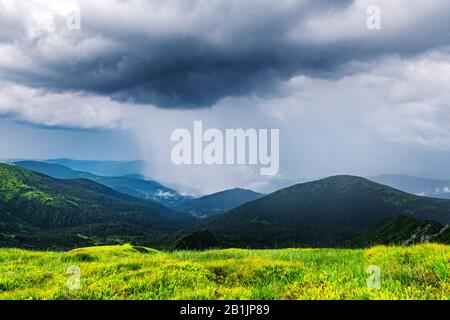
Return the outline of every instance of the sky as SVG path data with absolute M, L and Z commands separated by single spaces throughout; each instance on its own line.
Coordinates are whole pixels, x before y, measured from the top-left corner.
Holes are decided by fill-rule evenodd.
M 366 176 L 392 173 L 450 179 L 450 0 L 391 1 L 264 0 L 147 0 L 74 1 L 0 0 L 0 158 L 19 158 L 40 159 L 64 157 L 79 159 L 146 160 L 149 164 L 145 174 L 155 179 L 187 185 L 205 193 L 236 187 L 250 188 L 264 192 L 307 179 L 343 174 Z M 201 120 L 206 128 L 280 129 L 280 170 L 276 176 L 261 177 L 258 166 L 176 166 L 171 161 L 171 132 L 178 128 L 193 129 L 194 120 Z M 377 28 L 367 27 L 374 15 L 373 5 L 376 9 Z

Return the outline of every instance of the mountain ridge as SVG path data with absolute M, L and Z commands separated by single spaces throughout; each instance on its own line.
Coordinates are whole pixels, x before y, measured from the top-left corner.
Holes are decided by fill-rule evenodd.
M 419 239 L 448 242 L 449 231 L 442 226 L 450 223 L 450 201 L 412 195 L 361 177 L 342 175 L 294 185 L 266 195 L 239 188 L 227 190 L 196 199 L 202 201 L 223 197 L 225 203 L 247 193 L 255 198 L 217 216 L 209 216 L 201 224 L 185 212 L 175 211 L 156 202 L 137 198 L 110 188 L 93 180 L 91 174 L 75 172 L 80 178 L 66 180 L 52 178 L 44 174 L 24 169 L 17 165 L 0 164 L 0 246 L 19 246 L 31 248 L 69 248 L 88 245 L 131 242 L 137 244 L 169 247 L 175 243 L 179 247 L 195 245 L 196 249 L 207 246 L 264 248 L 318 246 L 338 247 L 358 244 L 362 246 L 372 243 L 392 243 L 400 240 L 413 243 Z M 53 174 L 69 175 L 73 173 L 58 166 Z M 134 179 L 132 175 L 123 179 Z M 103 177 L 113 179 L 119 177 Z
M 212 194 L 196 198 L 189 196 L 183 196 L 176 190 L 167 187 L 155 181 L 150 180 L 139 174 L 131 174 L 117 177 L 101 176 L 87 172 L 74 170 L 59 164 L 37 161 L 20 161 L 13 164 L 22 168 L 42 173 L 60 179 L 66 179 L 87 178 L 107 186 L 119 192 L 141 199 L 155 201 L 174 210 L 186 212 L 198 218 L 204 218 L 225 212 L 243 203 L 260 197 L 262 194 L 247 189 L 237 188 L 225 190 Z
M 65 248 L 83 244 L 114 241 L 130 239 L 137 241 L 153 241 L 165 233 L 174 231 L 193 223 L 187 215 L 176 212 L 155 202 L 144 201 L 118 192 L 110 188 L 89 179 L 79 179 L 65 180 L 57 179 L 38 173 L 6 164 L 0 164 L 0 245 L 8 244 L 29 247 L 49 247 Z
M 97 175 L 89 172 L 75 170 L 59 164 L 37 161 L 20 161 L 12 163 L 22 168 L 45 174 L 58 179 L 68 179 L 87 178 L 109 187 L 119 192 L 141 199 L 155 201 L 163 205 L 172 207 L 177 203 L 187 198 L 181 195 L 177 191 L 167 187 L 155 181 L 144 179 L 143 175 L 133 174 L 123 176 L 113 177 Z
M 175 207 L 180 210 L 191 213 L 198 218 L 208 218 L 228 211 L 242 204 L 264 196 L 263 194 L 248 189 L 238 188 L 233 188 L 196 198 L 185 200 Z
M 434 220 L 447 224 L 450 220 L 450 201 L 416 196 L 370 181 L 364 178 L 346 175 L 339 175 L 311 182 L 303 183 L 279 190 L 266 196 L 242 205 L 206 223 L 201 227 L 209 229 L 226 246 L 250 247 L 305 246 L 337 246 L 384 220 L 398 214 L 405 214 L 421 220 Z

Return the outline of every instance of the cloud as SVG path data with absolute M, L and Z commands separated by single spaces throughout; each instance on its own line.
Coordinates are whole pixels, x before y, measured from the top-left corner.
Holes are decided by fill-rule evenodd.
M 450 37 L 449 2 L 443 0 L 425 1 L 349 1 L 286 0 L 274 1 L 252 0 L 181 0 L 163 1 L 125 0 L 96 1 L 0 0 L 0 112 L 3 132 L 2 149 L 25 156 L 31 148 L 36 155 L 87 157 L 142 158 L 149 162 L 148 175 L 166 181 L 178 182 L 208 192 L 239 186 L 266 192 L 301 180 L 342 173 L 373 175 L 389 172 L 442 177 L 449 171 L 450 137 Z M 207 128 L 280 128 L 280 175 L 264 179 L 254 167 L 175 167 L 170 161 L 170 133 L 176 128 L 191 128 L 194 120 L 202 120 Z M 381 9 L 382 30 L 370 31 L 366 26 L 368 5 L 378 5 Z M 81 8 L 81 30 L 68 30 L 66 20 Z M 11 131 L 23 138 L 11 140 L 4 134 Z M 102 130 L 45 130 L 41 128 L 98 129 Z M 11 119 L 35 125 L 24 127 Z M 86 149 L 83 139 L 91 141 L 90 147 Z M 118 148 L 118 137 L 125 137 Z
M 89 95 L 78 93 L 53 93 L 36 89 L 13 84 L 3 84 L 0 88 L 0 115 L 4 115 L 12 117 L 21 121 L 41 126 L 83 129 L 113 129 L 118 130 L 128 128 L 132 123 L 134 117 L 138 109 L 136 106 L 124 104 L 114 101 L 106 97 Z
M 406 59 L 398 56 L 376 59 L 361 68 L 366 71 L 354 73 L 338 79 L 327 79 L 301 75 L 281 83 L 279 87 L 280 95 L 268 97 L 253 96 L 224 98 L 210 109 L 186 110 L 144 109 L 137 122 L 134 133 L 145 159 L 152 159 L 152 164 L 148 169 L 147 175 L 166 181 L 175 181 L 208 192 L 239 186 L 266 192 L 307 179 L 318 178 L 336 174 L 351 174 L 369 176 L 392 172 L 406 174 L 443 177 L 449 168 L 447 159 L 450 149 L 450 94 L 447 89 L 450 85 L 450 53 L 444 50 L 430 52 Z M 209 166 L 174 166 L 170 159 L 171 146 L 170 133 L 178 128 L 192 129 L 194 120 L 202 120 L 205 128 L 233 128 L 280 129 L 280 174 L 275 177 L 261 177 L 256 167 L 249 166 L 233 167 Z
M 347 121 L 355 121 L 353 129 L 363 126 L 382 138 L 394 143 L 414 145 L 421 148 L 440 150 L 450 150 L 450 93 L 448 89 L 450 85 L 450 50 L 446 50 L 433 51 L 408 59 L 397 56 L 386 57 L 371 61 L 364 72 L 360 72 L 337 79 L 320 79 L 302 76 L 293 78 L 282 86 L 286 97 L 272 104 L 283 105 L 283 101 L 290 101 L 288 110 L 283 113 L 279 109 L 275 109 L 275 113 L 285 119 L 293 118 L 295 114 L 303 116 L 310 116 L 318 113 L 323 121 L 343 118 Z
M 1 0 L 0 30 L 9 30 L 0 34 L 0 78 L 27 86 L 55 92 L 78 91 L 108 96 L 119 101 L 151 104 L 165 108 L 187 108 L 210 107 L 225 97 L 253 95 L 268 96 L 278 94 L 279 84 L 295 76 L 304 75 L 325 78 L 339 78 L 359 70 L 353 61 L 365 61 L 388 54 L 413 55 L 450 44 L 450 38 L 441 36 L 450 29 L 448 1 L 369 1 L 363 0 L 347 1 L 287 0 L 283 1 L 177 0 L 167 2 L 135 0 L 87 1 L 41 1 L 17 1 Z M 382 8 L 382 30 L 372 32 L 366 28 L 367 7 L 374 4 Z M 70 30 L 66 28 L 67 19 L 78 7 L 81 11 L 81 30 Z M 11 55 L 21 58 L 11 61 Z

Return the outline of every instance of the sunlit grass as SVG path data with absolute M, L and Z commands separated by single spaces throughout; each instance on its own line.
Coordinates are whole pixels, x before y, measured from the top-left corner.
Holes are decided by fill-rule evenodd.
M 82 248 L 65 253 L 57 252 L 35 252 L 16 249 L 0 249 L 0 299 L 450 299 L 450 246 L 431 244 L 423 244 L 409 247 L 389 247 L 379 246 L 368 249 L 301 249 L 255 250 L 229 249 L 224 250 L 161 252 L 156 250 L 128 245 Z M 380 289 L 367 288 L 367 279 L 370 275 L 365 272 L 370 265 L 378 266 L 381 271 Z M 67 280 L 75 275 L 66 273 L 67 268 L 73 265 L 80 267 L 80 289 L 68 289 Z

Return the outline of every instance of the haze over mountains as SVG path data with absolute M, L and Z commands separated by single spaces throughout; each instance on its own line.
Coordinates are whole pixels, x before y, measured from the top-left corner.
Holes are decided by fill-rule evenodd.
M 140 176 L 136 175 L 121 176 L 115 177 L 101 176 L 87 172 L 74 170 L 59 164 L 35 161 L 21 161 L 13 163 L 17 166 L 30 170 L 45 174 L 58 179 L 70 179 L 85 178 L 90 179 L 107 186 L 119 192 L 130 195 L 137 198 L 155 201 L 165 205 L 171 205 L 185 198 L 176 191 L 166 187 L 155 181 L 145 180 Z M 112 170 L 106 169 L 98 170 L 101 172 L 129 172 L 116 167 Z M 99 166 L 96 162 L 95 167 Z
M 381 176 L 371 177 L 369 179 L 375 182 L 389 186 L 410 193 L 418 195 L 425 196 L 440 198 L 450 199 L 450 180 L 444 180 L 425 178 L 408 176 L 404 175 L 379 175 Z
M 143 160 L 127 161 L 89 160 L 78 160 L 62 158 L 60 159 L 51 159 L 43 161 L 18 160 L 10 159 L 2 159 L 2 162 L 9 163 L 21 163 L 20 165 L 31 170 L 34 170 L 55 177 L 64 179 L 75 178 L 85 175 L 92 177 L 97 176 L 117 177 L 127 176 L 130 178 L 153 181 L 183 195 L 197 195 L 199 192 L 191 186 L 187 186 L 176 183 L 170 183 L 148 178 L 144 176 L 145 168 L 148 164 Z M 368 179 L 381 184 L 389 186 L 402 191 L 418 195 L 441 198 L 450 199 L 450 180 L 430 178 L 396 174 L 385 174 L 376 176 L 369 176 Z M 317 180 L 321 178 L 311 179 L 294 179 L 280 178 L 272 183 L 274 191 L 294 185 L 300 182 L 305 182 Z M 56 165 L 52 168 L 47 164 L 54 164 Z
M 111 177 L 98 175 L 87 172 L 75 170 L 56 163 L 51 159 L 50 162 L 34 161 L 23 161 L 13 162 L 14 165 L 30 170 L 45 174 L 58 179 L 68 179 L 87 178 L 109 187 L 117 191 L 137 198 L 155 201 L 163 205 L 179 211 L 187 212 L 198 218 L 204 218 L 225 212 L 239 205 L 262 196 L 262 194 L 239 188 L 224 191 L 198 198 L 182 195 L 177 191 L 171 188 L 166 187 L 158 182 L 150 180 L 139 174 L 129 174 L 129 169 L 141 162 L 131 163 L 125 162 L 123 167 L 117 162 L 106 162 L 103 169 L 100 161 L 82 161 L 76 168 L 85 167 L 89 167 L 93 164 L 97 172 L 115 172 L 128 173 L 128 175 Z M 62 162 L 70 164 L 76 163 L 76 160 L 70 160 L 64 159 Z
M 352 176 L 336 176 L 311 182 L 296 184 L 267 195 L 260 194 L 253 191 L 237 188 L 197 198 L 186 196 L 155 181 L 149 180 L 138 173 L 132 174 L 117 163 L 107 163 L 105 169 L 101 169 L 100 162 L 87 162 L 88 167 L 94 164 L 98 172 L 128 173 L 124 176 L 103 176 L 89 172 L 77 170 L 53 162 L 19 161 L 12 165 L 2 164 L 0 170 L 0 245 L 34 248 L 68 248 L 84 245 L 131 242 L 144 245 L 170 247 L 176 243 L 184 248 L 190 245 L 197 249 L 210 246 L 263 248 L 317 246 L 359 246 L 396 243 L 405 244 L 423 241 L 449 242 L 450 200 L 428 198 L 407 193 L 363 178 Z M 430 179 L 411 179 L 419 183 L 401 185 L 416 190 L 433 190 L 437 182 Z M 402 181 L 411 181 L 410 176 L 404 179 L 382 176 L 384 184 Z M 63 160 L 70 164 L 77 160 Z

